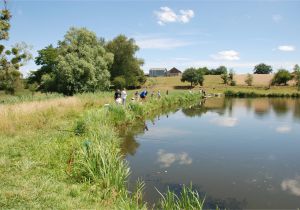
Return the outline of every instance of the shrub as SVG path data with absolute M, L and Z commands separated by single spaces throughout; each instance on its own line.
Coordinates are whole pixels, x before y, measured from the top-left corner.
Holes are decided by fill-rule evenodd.
M 228 82 L 228 77 L 227 73 L 223 73 L 225 74 L 221 74 L 221 79 L 222 79 L 224 84 L 227 84 Z
M 246 76 L 245 82 L 248 86 L 252 86 L 253 80 L 253 76 L 251 74 L 247 74 L 247 78 Z
M 119 77 L 115 77 L 112 83 L 113 83 L 114 87 L 117 89 L 121 89 L 125 88 L 126 84 L 126 81 L 124 77 L 122 76 L 117 76 Z
M 231 79 L 230 86 L 236 86 L 236 81 L 232 80 Z
M 282 84 L 287 85 L 287 82 L 292 79 L 292 76 L 288 70 L 283 69 L 279 69 L 277 73 L 275 74 L 273 79 L 272 82 L 273 85 L 280 85 Z

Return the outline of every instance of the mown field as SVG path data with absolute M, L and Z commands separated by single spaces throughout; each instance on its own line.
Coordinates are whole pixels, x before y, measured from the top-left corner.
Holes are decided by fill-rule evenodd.
M 223 93 L 229 90 L 237 92 L 239 91 L 246 92 L 255 92 L 259 94 L 272 94 L 270 93 L 286 94 L 299 93 L 292 80 L 288 86 L 269 86 L 272 75 L 254 75 L 253 84 L 252 86 L 248 86 L 244 84 L 244 79 L 245 75 L 235 75 L 234 81 L 235 79 L 237 83 L 237 86 L 224 85 L 222 80 L 219 75 L 206 75 L 204 78 L 204 84 L 202 88 L 208 93 Z M 190 89 L 190 83 L 186 82 L 180 82 L 181 76 L 176 77 L 166 77 L 148 78 L 147 85 L 151 87 L 151 89 L 160 90 L 164 91 L 169 90 L 169 91 L 179 89 Z M 195 90 L 199 90 L 199 86 L 192 88 Z

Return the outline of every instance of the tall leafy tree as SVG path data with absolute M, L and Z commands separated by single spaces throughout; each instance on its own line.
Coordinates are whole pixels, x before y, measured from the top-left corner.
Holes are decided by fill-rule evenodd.
M 42 90 L 53 91 L 55 90 L 54 86 L 49 87 L 49 84 L 47 87 L 46 83 L 47 77 L 54 77 L 54 72 L 58 62 L 57 60 L 58 58 L 58 49 L 53 47 L 51 44 L 43 49 L 38 51 L 38 55 L 35 59 L 35 63 L 40 66 L 42 67 L 36 71 L 32 71 L 30 74 L 28 78 L 28 83 L 31 84 L 39 84 L 39 89 Z
M 273 70 L 271 66 L 269 65 L 267 65 L 263 63 L 259 64 L 254 67 L 254 74 L 268 74 L 272 73 Z
M 299 91 L 300 89 L 300 68 L 298 64 L 296 64 L 293 69 L 294 73 L 293 71 L 295 82 L 296 80 L 296 84 L 298 88 Z
M 0 47 L 0 89 L 4 89 L 6 93 L 14 94 L 16 90 L 22 85 L 22 75 L 20 71 L 19 72 L 20 67 L 24 65 L 31 57 L 31 55 L 28 50 L 28 46 L 24 43 L 15 44 L 11 49 L 6 49 L 4 45 L 1 42 Z M 5 4 L 5 8 L 0 11 L 0 41 L 9 40 L 9 34 L 11 14 L 6 8 L 6 1 Z
M 130 39 L 123 35 L 119 35 L 111 41 L 107 43 L 106 48 L 108 51 L 114 54 L 114 60 L 112 65 L 109 69 L 111 76 L 111 82 L 117 77 L 122 76 L 125 80 L 127 87 L 137 87 L 145 83 L 146 79 L 143 71 L 141 67 L 145 62 L 141 59 L 137 58 L 135 54 L 140 49 L 136 44 L 134 39 Z
M 110 80 L 109 82 L 110 75 L 108 69 L 113 61 L 113 55 L 105 50 L 104 44 L 104 40 L 97 38 L 96 34 L 84 28 L 71 28 L 66 34 L 63 40 L 58 42 L 58 47 L 54 47 L 50 45 L 41 50 L 38 51 L 39 55 L 36 57 L 35 61 L 37 65 L 41 65 L 41 68 L 36 71 L 31 72 L 31 74 L 28 79 L 29 83 L 33 84 L 37 83 L 40 90 L 48 92 L 60 92 L 66 95 L 72 95 L 76 93 L 82 92 L 109 89 Z
M 276 85 L 276 84 L 279 85 L 284 84 L 282 85 L 287 85 L 287 82 L 292 79 L 292 76 L 288 70 L 284 69 L 279 69 L 277 73 L 275 74 L 273 79 L 272 82 L 272 83 Z
M 204 78 L 203 73 L 201 69 L 192 68 L 188 68 L 183 72 L 181 80 L 183 82 L 189 82 L 191 83 L 191 87 L 198 85 L 198 84 L 202 86 L 204 81 Z

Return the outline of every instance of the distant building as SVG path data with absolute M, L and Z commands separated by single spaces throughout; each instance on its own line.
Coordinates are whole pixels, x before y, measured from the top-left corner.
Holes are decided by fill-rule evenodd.
M 165 68 L 151 68 L 149 71 L 149 76 L 152 77 L 162 77 L 167 75 L 167 69 Z
M 182 74 L 182 72 L 176 68 L 174 67 L 167 72 L 167 76 L 178 76 Z

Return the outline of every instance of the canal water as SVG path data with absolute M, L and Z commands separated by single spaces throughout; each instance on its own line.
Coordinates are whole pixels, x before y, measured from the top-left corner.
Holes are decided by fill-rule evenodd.
M 141 122 L 129 129 L 124 138 L 123 151 L 131 169 L 131 174 L 129 179 L 130 187 L 139 179 L 143 179 L 146 185 L 144 199 L 151 205 L 161 197 L 157 191 L 165 192 L 168 188 L 179 193 L 183 185 L 188 185 L 192 183 L 194 189 L 198 191 L 201 196 L 205 198 L 205 207 L 214 209 L 217 204 L 220 208 L 234 209 L 251 208 L 287 209 L 300 207 L 300 100 L 283 98 L 269 99 L 265 98 L 249 99 L 237 99 L 211 98 L 186 108 L 173 110 L 146 122 Z

